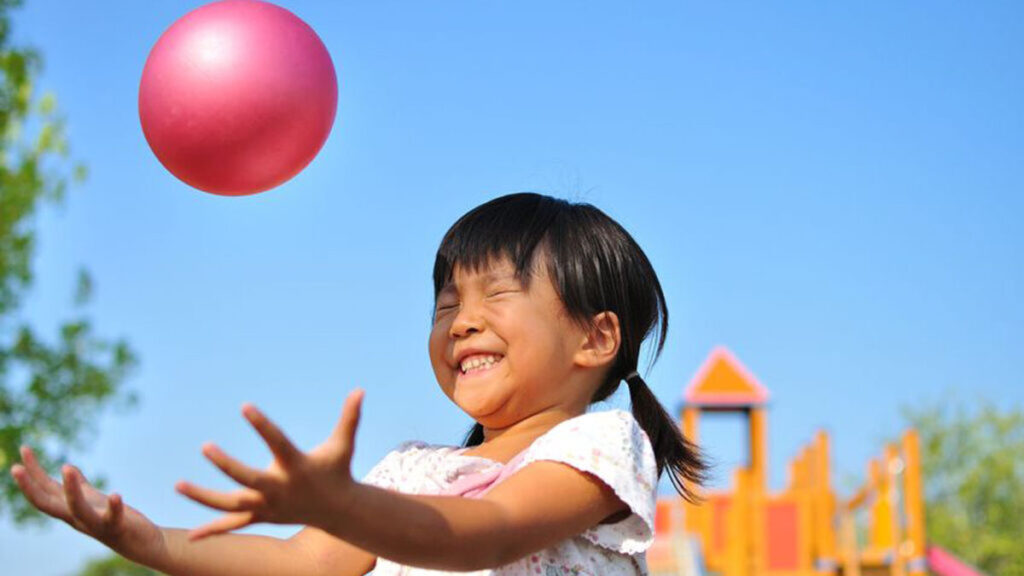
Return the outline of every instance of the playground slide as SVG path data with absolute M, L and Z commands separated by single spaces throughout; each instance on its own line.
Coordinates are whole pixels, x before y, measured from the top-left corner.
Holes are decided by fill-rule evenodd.
M 926 558 L 929 570 L 937 576 L 985 576 L 980 571 L 964 563 L 955 556 L 941 547 L 932 545 L 927 548 Z

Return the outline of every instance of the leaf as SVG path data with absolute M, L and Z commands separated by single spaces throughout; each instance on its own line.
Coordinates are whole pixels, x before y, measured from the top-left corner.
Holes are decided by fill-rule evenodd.
M 93 285 L 91 277 L 87 270 L 83 269 L 79 269 L 74 298 L 74 304 L 79 307 L 87 304 L 92 298 Z
M 70 148 L 66 133 L 66 123 L 54 93 L 36 98 L 35 87 L 43 62 L 34 48 L 11 46 L 11 10 L 22 3 L 15 0 L 0 0 L 0 466 L 5 468 L 18 458 L 18 446 L 32 444 L 42 465 L 51 473 L 70 453 L 87 445 L 99 415 L 108 406 L 131 406 L 135 397 L 123 386 L 137 362 L 137 356 L 125 340 L 112 340 L 99 336 L 85 310 L 95 292 L 95 284 L 86 269 L 79 269 L 73 294 L 74 317 L 62 322 L 55 335 L 39 333 L 29 319 L 19 317 L 23 297 L 34 281 L 32 265 L 37 244 L 34 216 L 42 205 L 61 207 L 69 184 L 83 181 L 87 173 L 86 167 L 68 157 Z M 21 495 L 9 474 L 0 474 L 0 513 L 17 523 L 41 522 L 43 518 Z

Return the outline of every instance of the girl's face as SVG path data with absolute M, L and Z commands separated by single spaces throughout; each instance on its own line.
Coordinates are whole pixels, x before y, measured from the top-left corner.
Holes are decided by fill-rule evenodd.
M 435 376 L 444 393 L 464 411 L 486 428 L 502 429 L 531 416 L 550 410 L 585 408 L 593 391 L 565 384 L 576 366 L 575 355 L 586 339 L 586 333 L 570 319 L 550 279 L 542 258 L 538 257 L 528 286 L 516 278 L 514 265 L 504 258 L 474 273 L 455 266 L 452 281 L 438 293 L 434 322 L 429 341 L 429 353 Z

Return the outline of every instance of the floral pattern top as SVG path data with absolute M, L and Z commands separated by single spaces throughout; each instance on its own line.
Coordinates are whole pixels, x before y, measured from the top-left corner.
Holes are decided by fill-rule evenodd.
M 523 452 L 506 464 L 479 457 L 464 455 L 465 449 L 414 442 L 404 443 L 379 462 L 364 479 L 365 483 L 409 494 L 428 495 L 454 495 L 476 499 L 515 472 L 535 461 L 557 461 L 597 477 L 627 505 L 631 513 L 626 519 L 610 524 L 599 524 L 574 537 L 505 565 L 492 569 L 457 573 L 478 576 L 557 576 L 647 575 L 645 552 L 652 542 L 657 472 L 655 459 L 649 439 L 630 413 L 622 410 L 588 413 L 562 422 L 537 439 Z M 402 566 L 380 557 L 372 574 L 376 576 L 432 576 L 455 573 Z

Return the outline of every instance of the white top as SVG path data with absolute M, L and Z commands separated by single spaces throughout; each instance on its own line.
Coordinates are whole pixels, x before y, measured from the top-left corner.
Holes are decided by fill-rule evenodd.
M 647 575 L 644 553 L 652 542 L 657 476 L 656 462 L 649 439 L 631 414 L 623 409 L 585 414 L 562 422 L 537 439 L 521 454 L 507 464 L 463 454 L 466 449 L 448 446 L 434 446 L 419 442 L 406 442 L 390 453 L 369 472 L 363 482 L 383 488 L 417 495 L 456 495 L 473 498 L 482 496 L 489 489 L 516 471 L 535 461 L 558 461 L 594 476 L 610 487 L 632 512 L 628 517 L 613 524 L 599 524 L 574 537 L 505 565 L 492 569 L 457 573 L 478 576 L 552 576 Z M 456 573 L 407 567 L 379 557 L 373 576 L 424 576 Z

